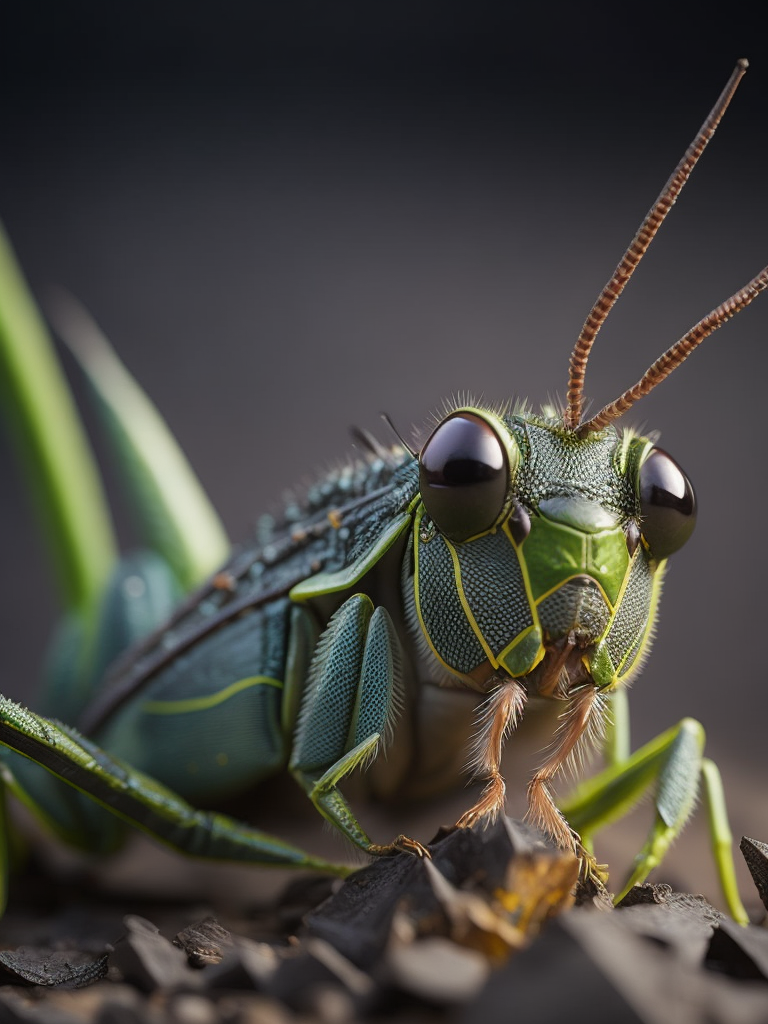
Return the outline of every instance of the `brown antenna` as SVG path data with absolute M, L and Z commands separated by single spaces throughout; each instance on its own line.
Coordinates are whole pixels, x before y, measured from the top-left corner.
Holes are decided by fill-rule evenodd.
M 601 429 L 619 417 L 663 380 L 710 334 L 751 303 L 768 285 L 768 265 L 743 288 L 713 310 L 654 362 L 638 382 L 614 401 L 605 407 L 577 430 L 580 437 Z
M 588 357 L 593 343 L 605 319 L 620 295 L 682 189 L 720 121 L 748 65 L 747 59 L 739 59 L 723 91 L 678 165 L 643 221 L 634 238 L 588 315 L 570 358 L 569 380 L 564 421 L 566 428 L 576 429 L 581 421 L 583 388 Z M 728 313 L 705 333 L 709 333 L 733 313 Z M 674 346 L 667 355 L 678 347 Z

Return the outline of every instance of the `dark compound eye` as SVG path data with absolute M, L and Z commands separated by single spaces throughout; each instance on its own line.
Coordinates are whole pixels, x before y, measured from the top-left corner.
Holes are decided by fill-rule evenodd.
M 454 541 L 462 541 L 491 528 L 504 511 L 509 483 L 509 465 L 508 454 L 497 433 L 482 417 L 469 412 L 460 412 L 444 420 L 429 437 L 420 454 L 420 492 L 427 512 L 441 533 Z
M 692 485 L 678 464 L 662 449 L 654 448 L 640 467 L 639 478 L 642 534 L 654 558 L 664 559 L 681 548 L 692 534 L 696 521 L 696 500 Z

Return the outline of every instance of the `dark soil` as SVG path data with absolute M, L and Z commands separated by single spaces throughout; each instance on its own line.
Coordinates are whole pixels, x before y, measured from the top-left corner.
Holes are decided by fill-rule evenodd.
M 146 904 L 107 894 L 86 879 L 65 890 L 31 870 L 14 887 L 12 903 L 0 929 L 0 1022 L 44 1022 L 48 1024 L 281 1024 L 288 1021 L 349 1022 L 505 1022 L 509 1021 L 676 1024 L 764 1024 L 768 1019 L 768 930 L 760 923 L 740 928 L 699 896 L 679 893 L 664 885 L 636 887 L 617 910 L 604 895 L 579 883 L 576 858 L 550 848 L 520 823 L 505 819 L 488 829 L 454 832 L 436 837 L 430 862 L 403 855 L 375 862 L 340 882 L 316 876 L 300 878 L 272 899 L 238 913 L 213 914 L 200 904 L 158 899 Z M 746 840 L 742 847 L 762 898 L 767 890 L 768 847 Z

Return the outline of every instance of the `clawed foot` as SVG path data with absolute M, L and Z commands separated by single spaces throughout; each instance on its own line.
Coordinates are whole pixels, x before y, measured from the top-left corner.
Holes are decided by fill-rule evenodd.
M 503 811 L 505 795 L 505 784 L 503 778 L 498 772 L 494 772 L 488 780 L 479 800 L 460 817 L 455 825 L 455 829 L 471 828 L 482 819 L 493 820 L 499 812 Z
M 608 888 L 609 871 L 607 864 L 599 864 L 594 856 L 579 843 L 576 852 L 580 862 L 579 879 L 579 885 L 593 886 L 598 893 L 608 895 Z
M 376 856 L 390 856 L 399 853 L 406 853 L 419 858 L 431 859 L 430 851 L 422 844 L 416 840 L 401 834 L 396 837 L 390 844 L 372 844 L 368 852 Z
M 464 813 L 450 829 L 451 832 L 460 829 L 464 829 L 473 827 L 478 822 L 482 816 L 475 808 L 472 808 Z

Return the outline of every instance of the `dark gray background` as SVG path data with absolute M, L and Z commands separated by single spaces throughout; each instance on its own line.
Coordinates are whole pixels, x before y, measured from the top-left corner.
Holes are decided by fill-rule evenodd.
M 34 289 L 63 283 L 84 301 L 167 417 L 236 539 L 288 488 L 350 451 L 347 427 L 355 423 L 388 437 L 377 413 L 385 408 L 404 431 L 423 421 L 445 396 L 464 389 L 494 399 L 525 395 L 537 404 L 565 391 L 568 353 L 591 303 L 741 55 L 753 63 L 730 112 L 657 242 L 598 340 L 587 384 L 595 409 L 632 382 L 663 349 L 768 262 L 765 111 L 768 94 L 768 52 L 753 45 L 749 26 L 655 23 L 651 15 L 624 11 L 620 28 L 599 8 L 570 5 L 534 16 L 511 4 L 322 5 L 294 2 L 193 7 L 180 4 L 26 6 L 5 23 L 0 211 Z M 766 602 L 764 408 L 768 299 L 763 299 L 720 332 L 626 421 L 655 430 L 696 484 L 701 508 L 698 531 L 670 567 L 654 654 L 633 691 L 634 740 L 641 742 L 688 713 L 703 721 L 731 797 L 734 829 L 768 840 L 764 760 L 766 687 L 762 648 Z M 41 651 L 55 612 L 51 583 L 8 448 L 1 447 L 3 691 L 32 704 Z

